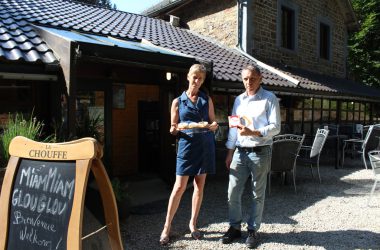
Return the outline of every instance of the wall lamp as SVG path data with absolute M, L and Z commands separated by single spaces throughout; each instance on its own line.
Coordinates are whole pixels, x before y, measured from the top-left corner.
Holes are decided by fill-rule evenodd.
M 170 81 L 172 78 L 172 73 L 170 72 L 166 72 L 166 77 L 167 81 Z

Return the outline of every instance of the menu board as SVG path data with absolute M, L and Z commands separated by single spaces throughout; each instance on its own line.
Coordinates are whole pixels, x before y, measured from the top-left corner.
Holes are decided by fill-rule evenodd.
M 103 152 L 102 147 L 94 138 L 84 138 L 62 143 L 43 143 L 34 141 L 20 136 L 12 139 L 9 149 L 10 155 L 2 186 L 0 201 L 0 249 L 17 250 L 29 249 L 36 250 L 60 250 L 82 250 L 82 238 L 94 236 L 100 230 L 107 230 L 110 249 L 115 250 L 123 249 L 121 238 L 115 197 L 106 171 L 101 159 Z M 90 171 L 94 174 L 101 196 L 105 221 L 105 226 L 85 236 L 82 233 L 84 202 L 88 178 Z
M 75 162 L 41 161 L 36 160 L 22 159 L 17 174 L 12 191 L 7 249 L 66 249 L 68 225 L 72 207 L 75 184 Z

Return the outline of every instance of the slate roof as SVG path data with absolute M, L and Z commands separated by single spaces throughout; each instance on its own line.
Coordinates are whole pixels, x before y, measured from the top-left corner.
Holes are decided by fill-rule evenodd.
M 58 29 L 73 30 L 78 32 L 106 36 L 110 36 L 121 39 L 139 41 L 146 39 L 155 45 L 213 62 L 213 78 L 216 84 L 226 82 L 241 88 L 240 69 L 247 64 L 255 64 L 254 62 L 236 51 L 225 47 L 214 41 L 205 38 L 190 31 L 173 26 L 162 20 L 116 10 L 112 10 L 68 0 L 0 0 L 0 61 L 17 61 L 48 64 L 57 62 L 57 58 L 46 44 L 34 31 L 30 24 L 51 27 Z M 291 82 L 268 70 L 263 69 L 264 84 L 269 86 L 289 88 L 304 91 L 311 90 L 315 91 L 343 93 L 333 86 L 328 86 L 321 82 L 315 81 L 295 75 L 301 82 L 298 87 Z

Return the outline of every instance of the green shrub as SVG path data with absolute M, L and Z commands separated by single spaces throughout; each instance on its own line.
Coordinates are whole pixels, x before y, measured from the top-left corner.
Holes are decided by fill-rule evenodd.
M 42 133 L 44 124 L 36 119 L 36 117 L 33 117 L 33 112 L 29 119 L 25 119 L 21 113 L 17 113 L 14 115 L 9 114 L 9 118 L 3 133 L 0 137 L 0 166 L 5 166 L 9 159 L 9 146 L 12 139 L 17 136 L 23 136 L 32 140 L 39 141 L 42 139 Z M 42 141 L 49 142 L 54 139 L 54 136 L 49 136 Z
M 82 122 L 82 123 L 77 122 L 76 127 L 76 135 L 78 138 L 89 137 L 95 138 L 97 141 L 102 142 L 104 133 L 103 132 L 103 119 L 101 115 L 100 114 L 96 114 L 90 117 L 90 115 L 85 116 Z
M 118 202 L 121 202 L 128 198 L 128 195 L 126 191 L 126 185 L 121 182 L 119 178 L 115 177 L 117 178 L 112 179 L 111 182 L 115 197 Z

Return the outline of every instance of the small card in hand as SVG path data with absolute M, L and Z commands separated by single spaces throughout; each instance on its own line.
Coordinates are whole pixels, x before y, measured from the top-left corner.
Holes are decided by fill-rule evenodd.
M 237 127 L 241 124 L 240 119 L 241 118 L 237 115 L 231 115 L 233 116 L 228 116 L 229 126 L 230 128 Z

